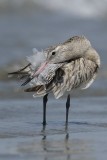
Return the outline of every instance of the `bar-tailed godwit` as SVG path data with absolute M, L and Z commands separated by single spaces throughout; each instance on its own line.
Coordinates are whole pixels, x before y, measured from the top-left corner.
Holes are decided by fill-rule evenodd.
M 30 87 L 24 90 L 27 92 L 34 92 L 35 97 L 39 96 L 43 96 L 43 125 L 47 124 L 46 123 L 46 104 L 48 99 L 48 95 L 51 91 L 52 92 L 57 100 L 60 97 L 67 91 L 68 93 L 66 104 L 66 124 L 68 124 L 68 116 L 70 104 L 70 92 L 74 89 L 80 88 L 81 89 L 85 89 L 89 87 L 92 84 L 96 77 L 98 71 L 100 67 L 100 58 L 98 54 L 94 48 L 91 45 L 90 41 L 83 36 L 74 36 L 63 43 L 57 44 L 59 45 L 52 46 L 43 51 L 40 52 L 35 49 L 34 50 L 34 55 L 27 58 L 28 63 L 27 66 L 15 72 L 9 73 L 9 74 L 13 75 L 17 75 L 25 79 L 25 82 L 21 85 L 23 86 L 29 83 L 30 83 Z

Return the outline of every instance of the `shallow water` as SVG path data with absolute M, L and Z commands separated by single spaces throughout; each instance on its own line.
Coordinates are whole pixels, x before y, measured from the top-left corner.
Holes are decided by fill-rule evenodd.
M 83 159 L 84 160 L 96 159 L 98 160 L 102 159 L 106 159 L 107 155 L 107 137 L 106 139 L 107 131 L 107 110 L 106 106 L 107 102 L 107 96 L 102 98 L 88 98 L 72 99 L 71 107 L 69 115 L 69 120 L 68 129 L 65 125 L 65 99 L 58 100 L 57 102 L 50 98 L 47 108 L 47 124 L 46 128 L 43 128 L 41 123 L 42 121 L 42 103 L 40 99 L 34 100 L 31 99 L 27 100 L 9 100 L 0 102 L 0 158 L 3 159 L 16 159 L 14 160 L 21 159 L 32 159 L 32 160 L 36 159 L 41 160 L 52 159 L 71 160 L 69 159 L 79 160 Z
M 107 53 L 107 23 L 106 16 L 95 19 L 96 15 L 92 17 L 82 18 L 84 17 L 73 17 L 72 13 L 69 15 L 63 14 L 62 12 L 58 13 L 55 11 L 46 10 L 42 8 L 37 10 L 35 8 L 25 9 L 22 6 L 22 9 L 18 10 L 16 2 L 15 8 L 10 8 L 0 13 L 0 85 L 0 159 L 9 160 L 19 160 L 17 159 L 26 160 L 32 160 L 36 159 L 41 160 L 80 160 L 105 160 L 107 156 L 107 80 Z M 72 94 L 68 128 L 65 125 L 65 110 L 66 96 L 56 101 L 51 94 L 47 107 L 47 124 L 46 128 L 43 128 L 42 123 L 42 98 L 33 99 L 31 94 L 23 93 L 23 89 L 20 88 L 20 83 L 7 78 L 7 73 L 16 69 L 19 62 L 23 63 L 23 59 L 27 56 L 32 54 L 32 48 L 35 47 L 40 50 L 57 43 L 65 41 L 68 38 L 75 35 L 84 35 L 88 38 L 99 53 L 101 58 L 101 69 L 97 79 L 93 85 L 88 90 L 78 91 Z

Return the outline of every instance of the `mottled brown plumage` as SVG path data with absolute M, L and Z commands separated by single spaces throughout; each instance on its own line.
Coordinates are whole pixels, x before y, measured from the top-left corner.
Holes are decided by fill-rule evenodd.
M 100 60 L 99 56 L 96 51 L 92 47 L 90 43 L 85 37 L 81 36 L 82 37 L 75 36 L 66 41 L 65 42 L 54 47 L 51 47 L 46 50 L 47 52 L 47 59 L 49 63 L 49 64 L 39 76 L 42 79 L 41 86 L 44 85 L 43 90 L 38 90 L 37 92 L 37 87 L 35 90 L 35 82 L 31 89 L 24 90 L 28 92 L 35 92 L 35 96 L 43 96 L 51 91 L 52 91 L 56 98 L 58 98 L 63 95 L 65 91 L 71 91 L 72 89 L 81 88 L 88 88 L 88 87 L 94 80 L 100 66 Z M 53 52 L 55 52 L 55 55 L 52 55 Z
M 96 77 L 98 71 L 100 67 L 100 58 L 98 54 L 94 48 L 91 45 L 90 41 L 88 40 L 83 36 L 75 36 L 62 43 L 55 46 L 50 47 L 42 52 L 45 56 L 45 58 L 41 64 L 37 66 L 34 62 L 36 62 L 32 59 L 30 59 L 30 63 L 27 66 L 20 70 L 16 72 L 10 73 L 12 74 L 16 74 L 21 75 L 26 79 L 24 83 L 21 85 L 25 85 L 30 82 L 31 83 L 31 87 L 27 89 L 24 90 L 27 92 L 33 92 L 35 93 L 34 97 L 40 96 L 44 96 L 48 94 L 49 92 L 53 92 L 54 96 L 57 98 L 61 97 L 67 90 L 69 92 L 76 88 L 85 89 L 89 87 L 92 84 Z M 67 102 L 67 104 L 71 104 L 69 103 Z M 68 100 L 69 102 L 69 97 Z

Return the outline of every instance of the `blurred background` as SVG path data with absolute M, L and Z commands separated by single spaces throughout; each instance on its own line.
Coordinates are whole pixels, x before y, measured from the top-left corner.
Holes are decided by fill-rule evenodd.
M 64 160 L 88 160 L 102 160 L 107 158 L 107 134 L 107 0 L 0 0 L 0 159 L 7 160 L 36 160 L 34 159 L 43 160 L 55 160 L 59 159 Z M 52 45 L 62 42 L 75 35 L 84 35 L 91 41 L 92 45 L 100 55 L 101 59 L 101 68 L 96 80 L 90 88 L 86 90 L 73 92 L 71 100 L 71 106 L 69 114 L 69 122 L 68 129 L 65 125 L 65 110 L 66 96 L 56 101 L 51 95 L 47 105 L 47 126 L 42 128 L 42 98 L 33 99 L 32 94 L 23 93 L 20 86 L 23 83 L 8 77 L 7 73 L 15 70 L 26 64 L 26 57 L 32 55 L 32 48 L 36 48 L 39 50 L 44 49 Z
M 106 71 L 107 65 L 107 0 L 63 0 L 19 0 L 0 0 L 0 98 L 8 98 L 16 95 L 18 96 L 17 87 L 21 85 L 13 80 L 7 78 L 7 72 L 10 72 L 18 68 L 18 64 L 21 65 L 25 63 L 24 59 L 28 56 L 32 54 L 32 48 L 36 48 L 39 50 L 46 48 L 51 45 L 53 45 L 62 42 L 71 37 L 75 35 L 85 35 L 91 42 L 93 46 L 98 52 L 101 58 L 101 69 L 98 77 L 96 81 L 88 91 L 83 91 L 82 95 L 78 92 L 76 96 L 92 95 L 103 96 L 107 95 L 107 69 Z M 14 95 L 15 90 L 17 93 Z M 26 95 L 21 94 L 26 97 Z

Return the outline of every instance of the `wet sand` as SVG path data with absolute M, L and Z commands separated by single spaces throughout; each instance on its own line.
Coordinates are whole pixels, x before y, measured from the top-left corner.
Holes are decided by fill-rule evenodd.
M 92 159 L 92 160 L 96 159 L 98 160 L 102 159 L 106 159 L 107 155 L 107 137 L 106 139 L 107 131 L 107 110 L 106 106 L 107 102 L 107 97 L 100 98 L 85 98 L 74 98 L 71 100 L 72 104 L 70 109 L 69 120 L 68 128 L 65 127 L 65 103 L 66 99 L 55 100 L 50 97 L 47 108 L 47 125 L 44 129 L 41 123 L 42 121 L 42 103 L 41 99 L 16 100 L 12 100 L 0 101 L 0 159 L 7 159 L 5 160 L 14 159 L 14 160 L 21 159 L 32 160 L 36 159 L 41 160 L 55 159 L 62 160 L 88 160 Z

